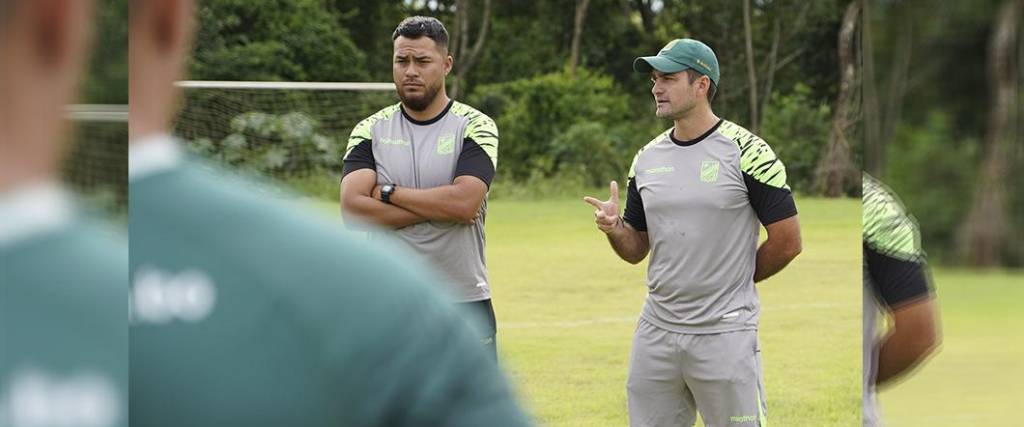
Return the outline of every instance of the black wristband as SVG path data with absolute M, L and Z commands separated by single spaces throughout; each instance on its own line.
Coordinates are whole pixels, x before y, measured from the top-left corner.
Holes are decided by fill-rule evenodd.
M 387 204 L 391 204 L 390 197 L 394 192 L 397 188 L 397 185 L 393 184 L 385 184 L 381 189 L 381 201 Z

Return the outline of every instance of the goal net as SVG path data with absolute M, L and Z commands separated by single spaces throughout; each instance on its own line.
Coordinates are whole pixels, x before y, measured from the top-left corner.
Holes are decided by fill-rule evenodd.
M 184 91 L 184 102 L 174 127 L 176 135 L 184 140 L 190 151 L 228 166 L 280 181 L 301 192 L 326 198 L 335 197 L 342 166 L 342 159 L 350 132 L 358 122 L 384 107 L 398 101 L 393 83 L 186 81 L 176 83 Z
M 114 216 L 126 218 L 128 190 L 127 186 L 128 152 L 128 105 L 91 105 L 79 104 L 66 106 L 64 116 L 70 130 L 68 143 L 65 147 L 62 169 L 63 178 L 67 185 L 82 196 L 89 204 L 99 208 Z

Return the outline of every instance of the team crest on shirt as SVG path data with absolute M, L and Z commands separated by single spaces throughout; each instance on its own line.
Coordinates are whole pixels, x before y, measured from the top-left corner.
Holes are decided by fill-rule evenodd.
M 452 154 L 454 152 L 455 142 L 455 138 L 453 134 L 440 135 L 437 140 L 437 144 L 436 148 L 437 154 L 442 155 Z
M 700 171 L 700 181 L 710 183 L 717 181 L 719 173 L 720 165 L 718 161 L 710 160 L 705 160 L 701 162 Z

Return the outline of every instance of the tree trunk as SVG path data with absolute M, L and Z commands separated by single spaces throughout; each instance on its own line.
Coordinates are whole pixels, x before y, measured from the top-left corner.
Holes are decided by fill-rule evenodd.
M 1009 159 L 1012 152 L 1012 146 L 1019 137 L 1016 99 L 1019 95 L 1018 91 L 1016 62 L 1018 30 L 1021 8 L 1021 0 L 1006 0 L 995 18 L 995 28 L 989 45 L 987 68 L 993 102 L 990 109 L 988 126 L 985 141 L 985 156 L 981 164 L 972 207 L 961 230 L 961 239 L 964 258 L 969 265 L 977 267 L 991 267 L 999 265 L 1004 251 L 1007 247 L 1011 226 L 1008 215 L 1008 191 Z
M 449 45 L 449 54 L 455 58 L 459 58 L 460 51 L 459 50 L 459 43 L 462 36 L 461 26 L 463 21 L 462 15 L 465 9 L 462 4 L 468 0 L 456 0 L 455 7 L 454 25 L 451 26 Z
M 884 150 L 893 139 L 897 126 L 901 121 L 903 101 L 907 88 L 907 82 L 912 53 L 913 20 L 909 18 L 912 12 L 901 14 L 907 18 L 900 26 L 900 34 L 887 87 L 887 98 L 883 116 L 880 124 L 879 145 Z M 879 160 L 881 169 L 885 168 L 885 156 L 883 150 Z
M 773 34 L 771 50 L 769 54 L 768 65 L 766 71 L 765 85 L 761 103 L 759 110 L 760 114 L 759 123 L 763 123 L 764 112 L 768 105 L 772 95 L 771 92 L 773 87 L 774 77 L 777 67 L 777 58 L 781 35 L 781 18 L 779 14 L 776 14 L 773 24 Z
M 750 126 L 752 131 L 756 134 L 760 133 L 758 110 L 759 103 L 758 103 L 756 71 L 755 72 L 752 42 L 752 38 L 750 0 L 744 0 L 743 6 L 744 16 L 744 27 L 747 65 L 749 88 L 749 106 Z
M 884 158 L 886 147 L 882 145 L 880 134 L 880 115 L 875 76 L 873 42 L 871 35 L 870 8 L 871 1 L 863 1 L 861 17 L 862 24 L 861 29 L 861 56 L 862 68 L 861 73 L 862 95 L 863 128 L 864 134 L 864 170 L 875 176 L 881 176 L 884 169 Z
M 481 26 L 470 51 L 469 43 L 470 39 L 469 25 L 470 17 L 469 0 L 456 0 L 456 35 L 452 40 L 451 44 L 454 48 L 452 55 L 455 60 L 454 71 L 455 75 L 448 95 L 452 98 L 457 98 L 460 94 L 461 90 L 470 71 L 480 56 L 488 32 L 491 15 L 491 0 L 484 0 L 483 11 L 480 18 Z
M 489 30 L 489 23 L 491 19 L 491 0 L 485 0 L 483 12 L 481 16 L 481 20 L 482 22 L 479 34 L 475 41 L 472 49 L 467 59 L 464 63 L 463 74 L 467 73 L 475 64 L 479 58 L 480 55 Z
M 776 4 L 773 22 L 773 34 L 771 51 L 767 60 L 768 64 L 765 70 L 765 86 L 762 92 L 761 103 L 759 107 L 759 124 L 763 127 L 765 112 L 771 100 L 775 73 L 783 68 L 802 54 L 806 47 L 800 46 L 780 60 L 778 59 L 779 49 L 785 39 L 781 24 L 784 16 L 783 12 L 786 8 Z M 812 2 L 802 2 L 801 7 L 794 18 L 785 15 L 788 29 L 803 28 L 806 17 Z
M 641 20 L 645 34 L 653 34 L 654 30 L 653 17 L 653 12 L 651 9 L 650 2 L 645 0 L 635 0 L 636 6 L 641 16 Z
M 586 15 L 590 0 L 577 0 L 574 21 L 574 28 L 571 46 L 570 61 L 570 76 L 575 79 L 577 66 L 579 61 L 579 54 L 582 32 Z
M 838 40 L 838 50 L 840 83 L 828 148 L 825 155 L 820 159 L 816 170 L 815 185 L 819 192 L 828 197 L 841 197 L 846 179 L 854 179 L 856 171 L 851 161 L 850 150 L 845 133 L 850 123 L 849 114 L 856 83 L 856 67 L 854 47 L 858 15 L 861 11 L 861 0 L 853 0 L 846 8 L 840 29 Z
M 908 3 L 902 2 L 896 4 L 900 24 L 898 37 L 892 57 L 888 80 L 886 84 L 886 102 L 879 107 L 875 116 L 871 117 L 879 122 L 874 127 L 878 132 L 878 139 L 871 146 L 873 162 L 876 169 L 873 173 L 880 173 L 886 169 L 888 149 L 903 115 L 903 98 L 907 90 L 907 79 L 910 69 L 910 62 L 913 44 L 913 15 L 914 11 Z M 878 102 L 877 96 L 874 102 Z

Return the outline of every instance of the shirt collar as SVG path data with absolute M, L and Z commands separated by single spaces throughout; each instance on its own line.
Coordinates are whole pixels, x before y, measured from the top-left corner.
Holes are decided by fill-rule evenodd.
M 5 193 L 0 193 L 0 246 L 12 244 L 30 237 L 60 229 L 70 223 L 74 216 L 74 204 L 70 193 L 60 184 L 55 181 L 47 181 L 23 186 Z
M 129 167 L 128 176 L 130 182 L 172 169 L 179 165 L 183 157 L 182 149 L 175 138 L 167 134 L 156 134 L 136 139 L 129 147 Z

